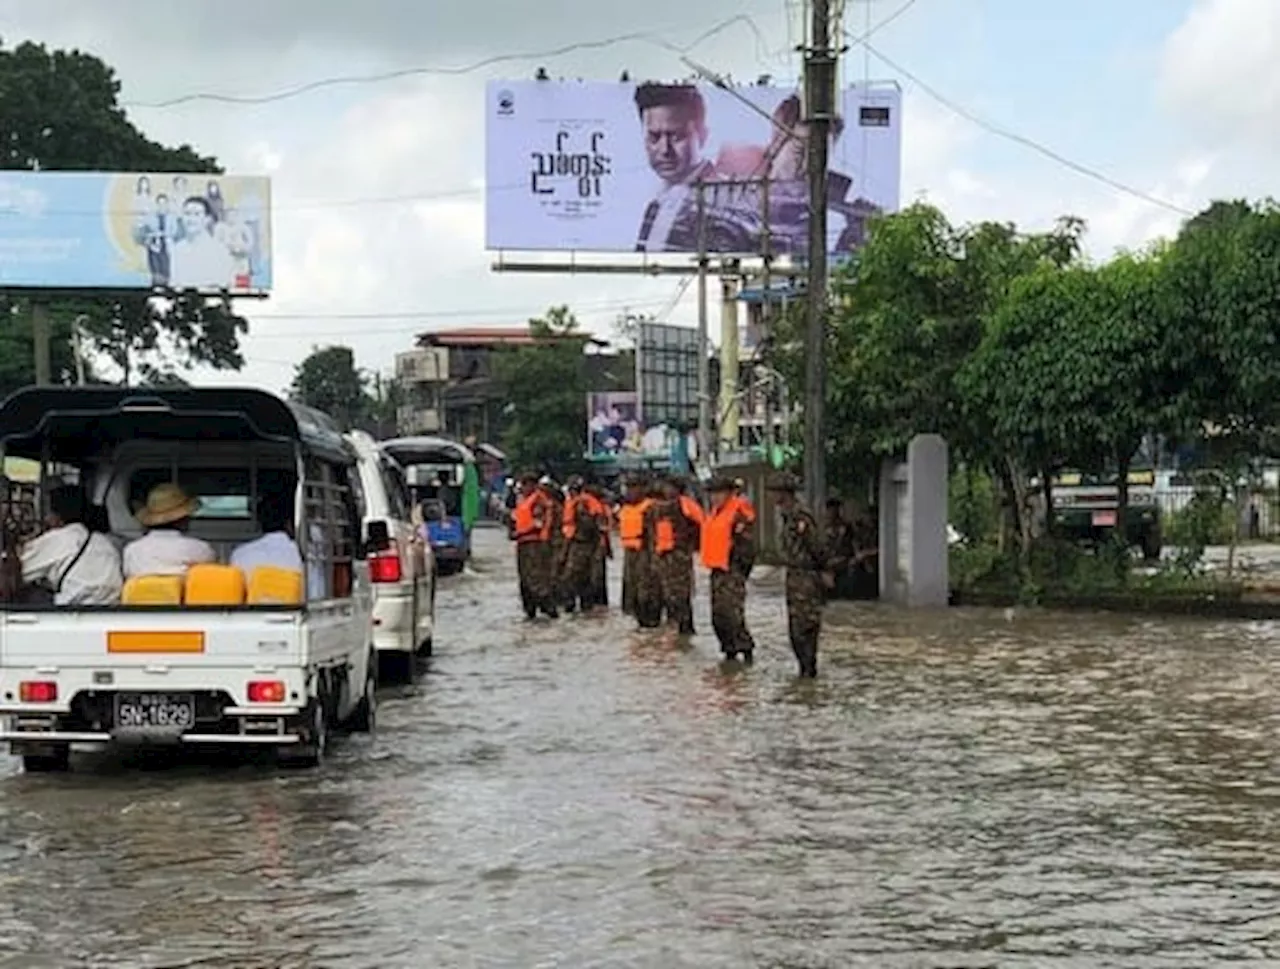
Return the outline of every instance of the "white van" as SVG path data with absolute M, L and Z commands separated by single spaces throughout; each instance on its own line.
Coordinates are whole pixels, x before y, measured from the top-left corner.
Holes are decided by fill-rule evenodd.
M 249 576 L 226 564 L 192 566 L 184 576 L 137 576 L 127 580 L 119 605 L 81 606 L 35 605 L 19 594 L 12 566 L 17 548 L 7 534 L 0 593 L 0 736 L 31 772 L 66 769 L 71 744 L 135 743 L 272 747 L 284 761 L 312 766 L 322 761 L 335 727 L 372 731 L 376 712 L 376 665 L 372 639 L 373 595 L 361 532 L 365 500 L 355 452 L 327 417 L 256 389 L 28 388 L 0 403 L 0 446 L 4 453 L 41 461 L 43 497 L 51 484 L 79 481 L 113 537 L 122 544 L 143 534 L 135 513 L 154 485 L 174 481 L 202 503 L 191 519 L 190 534 L 212 544 L 222 564 L 236 546 L 260 536 L 257 498 L 270 493 L 293 508 L 293 527 L 305 564 L 305 574 L 286 568 L 256 567 Z
M 437 568 L 431 547 L 411 521 L 411 502 L 403 468 L 366 433 L 354 431 L 346 436 L 358 456 L 358 468 L 366 501 L 363 526 L 367 542 L 369 571 L 373 589 L 373 641 L 384 669 L 389 667 L 404 676 L 412 677 L 418 658 L 430 656 L 433 648 Z

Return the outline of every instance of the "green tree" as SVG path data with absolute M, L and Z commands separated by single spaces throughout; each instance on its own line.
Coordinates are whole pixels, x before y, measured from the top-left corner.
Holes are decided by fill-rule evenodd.
M 185 145 L 173 149 L 150 139 L 129 121 L 119 103 L 120 85 L 112 69 L 97 57 L 78 51 L 55 51 L 38 44 L 24 43 L 10 49 L 0 45 L 0 131 L 4 131 L 4 150 L 0 154 L 0 169 L 55 171 L 157 171 L 221 173 L 216 161 Z M 72 321 L 79 317 L 92 345 L 119 363 L 132 352 L 153 354 L 168 344 L 178 366 L 201 364 L 220 369 L 239 369 L 245 363 L 238 343 L 248 324 L 224 302 L 189 296 L 163 302 L 141 294 L 123 293 L 113 297 L 54 301 L 51 305 L 54 370 L 66 377 L 67 369 L 58 365 L 59 346 L 69 335 Z M 25 364 L 14 360 L 13 371 L 24 384 L 34 381 L 34 368 L 19 374 Z M 30 319 L 26 300 L 10 300 L 22 320 Z
M 534 345 L 503 351 L 495 360 L 495 376 L 507 399 L 510 419 L 503 436 L 503 448 L 517 467 L 548 468 L 576 464 L 583 455 L 587 416 L 586 412 L 587 380 L 584 362 L 584 336 L 567 306 L 551 307 L 544 318 L 530 320 L 530 331 L 536 341 Z
M 316 349 L 297 366 L 290 390 L 290 396 L 299 402 L 329 415 L 345 430 L 361 426 L 371 414 L 373 401 L 369 393 L 367 376 L 356 367 L 354 354 L 350 346 L 332 345 Z

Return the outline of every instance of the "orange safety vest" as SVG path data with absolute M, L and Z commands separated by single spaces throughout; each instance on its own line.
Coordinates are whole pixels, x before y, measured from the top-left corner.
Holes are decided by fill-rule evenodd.
M 571 540 L 575 538 L 577 533 L 577 515 L 579 504 L 585 506 L 587 513 L 598 521 L 601 529 L 606 528 L 608 523 L 604 520 L 607 514 L 603 504 L 592 495 L 584 493 L 577 496 L 569 496 L 565 501 L 562 531 L 565 538 Z
M 669 518 L 663 517 L 657 520 L 655 527 L 654 550 L 659 555 L 666 554 L 674 550 L 676 546 L 674 524 Z
M 714 509 L 702 523 L 700 553 L 703 564 L 709 569 L 715 571 L 728 571 L 735 528 L 741 508 L 735 500 L 728 500 L 718 509 Z
M 620 541 L 624 549 L 633 550 L 640 550 L 643 546 L 644 516 L 650 501 L 646 499 L 638 502 L 623 504 L 619 512 L 619 533 Z
M 696 524 L 701 525 L 704 521 L 706 516 L 703 509 L 700 504 L 688 495 L 681 495 L 679 500 L 680 508 L 684 516 Z
M 513 516 L 516 541 L 522 543 L 545 541 L 549 538 L 550 526 L 550 517 L 546 515 L 545 501 L 541 495 L 534 493 L 517 503 Z
M 757 519 L 756 509 L 750 499 L 745 496 L 738 496 L 729 502 L 736 505 L 748 522 L 754 523 Z

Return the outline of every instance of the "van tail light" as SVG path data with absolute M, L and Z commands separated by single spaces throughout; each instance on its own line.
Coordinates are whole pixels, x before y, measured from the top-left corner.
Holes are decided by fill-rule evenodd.
M 56 682 L 40 681 L 24 681 L 19 683 L 19 696 L 21 702 L 39 704 L 56 702 L 58 698 L 58 687 Z
M 370 556 L 369 560 L 370 578 L 373 583 L 393 583 L 400 582 L 402 578 L 402 567 L 399 552 L 396 548 L 384 552 L 380 552 Z
M 285 684 L 280 681 L 250 681 L 247 685 L 247 698 L 250 703 L 277 704 L 284 702 L 286 697 Z

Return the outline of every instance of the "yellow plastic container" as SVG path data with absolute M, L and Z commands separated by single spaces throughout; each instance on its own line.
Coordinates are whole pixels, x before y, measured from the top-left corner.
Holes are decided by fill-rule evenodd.
M 246 582 L 242 570 L 233 566 L 217 564 L 197 564 L 189 567 L 186 578 L 185 603 L 190 606 L 239 606 L 246 603 Z
M 254 569 L 249 578 L 247 600 L 250 605 L 302 605 L 305 601 L 305 585 L 302 571 L 270 566 L 261 566 Z
M 130 578 L 124 584 L 121 599 L 123 605 L 135 605 L 178 606 L 182 605 L 184 580 L 179 576 L 157 575 L 144 575 Z

